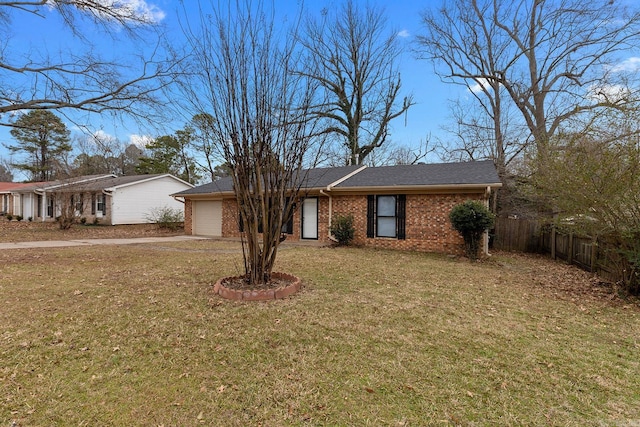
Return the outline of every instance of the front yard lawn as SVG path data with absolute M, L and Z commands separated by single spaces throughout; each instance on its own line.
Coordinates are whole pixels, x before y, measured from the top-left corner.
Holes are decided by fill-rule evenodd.
M 181 235 L 185 232 L 181 229 L 175 231 L 161 228 L 155 224 L 142 224 L 110 226 L 105 224 L 95 225 L 74 224 L 70 229 L 61 230 L 57 222 L 49 222 L 9 221 L 4 217 L 0 216 L 0 243 L 31 241 L 67 240 L 82 239 L 93 239 L 126 238 Z
M 353 248 L 286 247 L 279 252 L 277 269 L 303 277 L 304 290 L 289 299 L 262 303 L 233 303 L 212 295 L 211 286 L 219 277 L 241 273 L 242 262 L 238 244 L 203 241 L 146 245 L 18 250 L 0 252 L 0 418 L 2 425 L 31 426 L 73 425 L 218 426 L 392 426 L 467 425 L 628 426 L 640 424 L 640 309 L 636 301 L 621 299 L 580 270 L 537 257 L 501 254 L 479 265 L 436 255 Z

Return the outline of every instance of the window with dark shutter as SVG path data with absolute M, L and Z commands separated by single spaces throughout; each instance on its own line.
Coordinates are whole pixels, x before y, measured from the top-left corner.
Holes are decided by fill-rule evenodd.
M 375 237 L 375 208 L 376 200 L 374 195 L 368 195 L 367 198 L 367 238 L 371 238 Z
M 406 239 L 406 195 L 369 195 L 367 198 L 367 237 L 371 238 L 376 237 L 384 237 L 395 238 L 403 240 Z
M 295 203 L 292 209 L 291 215 L 290 218 L 286 221 L 288 222 L 284 223 L 281 229 L 281 233 L 293 235 L 293 219 L 295 208 Z M 285 203 L 285 211 L 290 206 L 288 205 L 294 201 L 291 197 L 287 197 Z
M 398 195 L 396 199 L 396 222 L 397 238 L 403 241 L 406 237 L 405 222 L 406 224 L 406 195 Z

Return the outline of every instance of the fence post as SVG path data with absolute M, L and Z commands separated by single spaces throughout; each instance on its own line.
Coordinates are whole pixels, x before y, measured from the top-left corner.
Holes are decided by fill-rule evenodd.
M 574 239 L 574 235 L 573 231 L 570 231 L 568 240 L 567 261 L 570 266 L 573 262 L 573 257 Z
M 598 247 L 597 241 L 597 237 L 593 237 L 592 239 L 591 254 L 591 270 L 589 270 L 593 273 L 596 273 L 596 261 L 598 254 L 597 245 Z
M 555 225 L 552 225 L 551 229 L 550 238 L 551 259 L 556 259 L 556 232 Z

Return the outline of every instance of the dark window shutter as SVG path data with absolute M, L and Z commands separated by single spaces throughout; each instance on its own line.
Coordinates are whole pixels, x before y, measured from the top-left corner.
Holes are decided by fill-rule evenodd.
M 375 202 L 376 200 L 374 195 L 368 195 L 367 198 L 367 237 L 372 239 L 375 235 Z
M 96 214 L 96 194 L 94 193 L 92 193 L 91 198 L 91 214 L 94 215 Z
M 293 233 L 293 213 L 285 225 L 286 229 L 286 234 L 288 234 L 292 235 Z
M 406 237 L 405 222 L 406 214 L 406 195 L 398 195 L 396 199 L 396 220 L 397 238 L 403 241 Z
M 288 220 L 284 225 L 282 230 L 284 233 L 292 235 L 293 233 L 293 218 L 296 207 L 293 198 L 287 196 L 286 201 L 286 208 L 290 208 L 289 207 L 293 202 L 293 206 L 291 206 L 290 216 Z M 286 211 L 288 209 L 285 209 L 285 213 Z

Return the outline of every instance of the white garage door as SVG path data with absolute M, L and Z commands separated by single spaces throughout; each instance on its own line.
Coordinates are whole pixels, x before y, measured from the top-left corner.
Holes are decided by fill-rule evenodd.
M 195 201 L 193 211 L 193 235 L 212 236 L 222 236 L 222 201 Z

